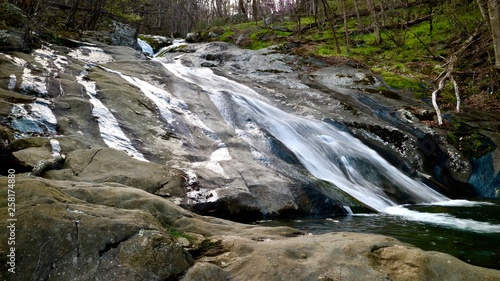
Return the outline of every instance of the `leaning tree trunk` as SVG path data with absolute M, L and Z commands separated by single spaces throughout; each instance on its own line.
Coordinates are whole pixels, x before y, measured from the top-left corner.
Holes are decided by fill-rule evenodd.
M 97 0 L 94 4 L 92 8 L 90 17 L 87 26 L 89 30 L 95 30 L 97 26 L 97 24 L 100 18 L 104 8 L 106 1 L 107 0 Z
M 443 125 L 441 112 L 437 103 L 437 96 L 441 93 L 444 88 L 446 81 L 449 80 L 452 82 L 454 89 L 457 103 L 456 106 L 456 111 L 460 113 L 460 96 L 458 84 L 453 75 L 454 68 L 459 58 L 468 47 L 472 44 L 476 37 L 480 34 L 480 30 L 481 26 L 478 26 L 474 34 L 469 37 L 461 46 L 458 51 L 457 51 L 451 55 L 449 60 L 448 60 L 446 69 L 435 79 L 440 81 L 438 83 L 438 88 L 432 92 L 432 103 L 436 113 L 439 125 Z
M 330 17 L 328 13 L 328 12 L 330 9 L 329 4 L 328 6 L 327 0 L 322 0 L 322 2 L 324 9 L 325 16 L 327 19 L 329 23 L 331 28 L 334 41 L 336 50 L 340 55 L 341 51 L 337 37 L 335 28 L 334 17 Z
M 364 29 L 364 25 L 362 20 L 360 14 L 357 1 L 359 0 L 353 0 L 354 7 L 355 11 L 359 26 L 359 29 L 362 30 Z

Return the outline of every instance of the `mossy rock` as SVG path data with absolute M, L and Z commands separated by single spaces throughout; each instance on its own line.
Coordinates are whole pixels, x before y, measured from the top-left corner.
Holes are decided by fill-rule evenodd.
M 463 122 L 458 121 L 452 125 L 452 130 L 448 133 L 447 138 L 448 142 L 454 146 L 458 150 L 462 152 L 465 157 L 469 158 L 478 158 L 496 149 L 497 148 L 496 144 L 483 134 L 479 133 L 480 129 L 471 126 Z

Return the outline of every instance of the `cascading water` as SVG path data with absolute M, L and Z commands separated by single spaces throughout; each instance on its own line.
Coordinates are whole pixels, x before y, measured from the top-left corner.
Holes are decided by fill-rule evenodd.
M 204 68 L 186 67 L 179 64 L 166 63 L 162 61 L 163 66 L 176 76 L 190 83 L 199 85 L 209 96 L 226 122 L 242 135 L 257 127 L 276 138 L 288 148 L 311 174 L 318 178 L 329 182 L 370 208 L 381 213 L 390 214 L 404 217 L 410 220 L 428 222 L 480 232 L 500 232 L 500 226 L 489 223 L 457 218 L 447 214 L 437 213 L 423 213 L 405 208 L 401 204 L 414 203 L 432 203 L 447 202 L 451 200 L 422 183 L 409 177 L 390 164 L 374 151 L 349 134 L 321 121 L 303 118 L 285 112 L 265 102 L 263 98 L 251 88 L 221 76 L 215 75 L 210 69 Z

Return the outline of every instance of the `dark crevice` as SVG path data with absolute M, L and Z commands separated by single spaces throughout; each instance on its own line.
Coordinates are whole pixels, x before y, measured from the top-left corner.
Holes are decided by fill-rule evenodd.
M 105 248 L 101 250 L 99 250 L 99 257 L 101 257 L 108 252 L 113 249 L 114 249 L 118 248 L 121 243 L 126 241 L 133 237 L 136 234 L 129 236 L 124 238 L 124 239 L 114 242 L 106 243 Z
M 80 171 L 80 172 L 74 174 L 77 176 L 81 173 L 83 173 L 86 169 L 93 161 L 93 160 L 95 157 L 102 149 L 98 149 L 94 154 L 86 165 L 85 168 Z
M 370 250 L 371 253 L 373 253 L 381 249 L 385 248 L 392 247 L 392 245 L 373 245 Z

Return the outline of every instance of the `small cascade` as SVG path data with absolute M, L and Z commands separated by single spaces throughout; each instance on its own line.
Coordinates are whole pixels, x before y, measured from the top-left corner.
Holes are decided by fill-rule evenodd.
M 146 42 L 143 40 L 139 38 L 138 37 L 137 41 L 143 52 L 144 53 L 148 54 L 150 56 L 154 56 L 154 51 L 152 47 Z
M 165 54 L 182 46 L 187 46 L 187 44 L 185 40 L 183 39 L 174 39 L 171 45 L 161 48 L 155 55 L 154 53 L 154 57 L 161 57 L 165 55 Z
M 200 118 L 191 112 L 185 102 L 176 98 L 170 93 L 136 77 L 129 76 L 117 71 L 102 67 L 100 67 L 107 71 L 118 75 L 128 83 L 140 89 L 142 93 L 156 105 L 162 117 L 174 130 L 178 127 L 185 123 L 189 126 L 199 128 L 205 135 L 218 144 L 218 148 L 212 153 L 208 161 L 198 162 L 193 163 L 193 167 L 204 167 L 227 178 L 229 178 L 219 162 L 232 159 L 226 146 L 220 139 L 215 132 L 208 127 Z

